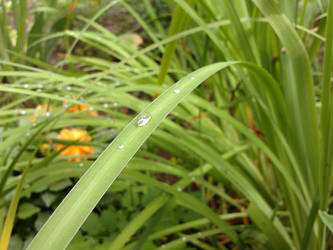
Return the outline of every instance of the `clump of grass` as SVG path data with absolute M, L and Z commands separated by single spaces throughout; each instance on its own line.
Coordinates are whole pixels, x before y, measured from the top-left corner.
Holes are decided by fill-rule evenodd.
M 118 3 L 112 2 L 98 12 L 92 20 L 80 18 L 86 25 L 82 31 L 65 31 L 56 35 L 72 37 L 107 55 L 114 61 L 88 56 L 75 55 L 70 48 L 62 64 L 82 69 L 79 75 L 68 70 L 45 66 L 48 71 L 2 60 L 2 64 L 17 70 L 7 70 L 0 74 L 14 79 L 10 85 L 3 85 L 0 90 L 17 99 L 0 109 L 6 123 L 18 133 L 2 132 L 4 143 L 0 150 L 5 156 L 4 166 L 7 170 L 8 183 L 3 185 L 3 194 L 10 192 L 19 181 L 9 173 L 17 164 L 6 148 L 18 148 L 19 139 L 27 131 L 38 131 L 30 124 L 17 127 L 17 107 L 22 107 L 28 101 L 48 100 L 49 105 L 56 106 L 50 118 L 60 116 L 60 120 L 41 119 L 45 131 L 56 132 L 67 126 L 82 127 L 89 130 L 93 140 L 83 144 L 97 149 L 91 158 L 96 160 L 88 169 L 30 244 L 29 249 L 62 249 L 66 247 L 104 194 L 119 176 L 124 179 L 161 190 L 166 195 L 153 199 L 120 233 L 110 245 L 111 249 L 138 249 L 148 243 L 159 245 L 155 240 L 166 235 L 171 235 L 164 244 L 165 249 L 193 244 L 203 249 L 230 247 L 244 248 L 251 239 L 253 250 L 257 246 L 275 249 L 323 249 L 328 246 L 326 228 L 317 213 L 329 209 L 332 171 L 331 91 L 333 4 L 329 1 L 326 15 L 321 1 L 272 2 L 263 0 L 245 1 L 193 1 L 175 0 L 172 24 L 180 20 L 183 25 L 172 25 L 167 37 L 159 20 L 147 24 L 127 2 L 119 1 L 138 22 L 153 43 L 142 50 L 131 46 L 94 21 L 105 11 Z M 38 180 L 47 184 L 72 176 L 80 177 L 83 172 L 68 166 L 68 174 L 57 175 L 57 169 L 50 170 L 51 162 L 62 152 L 54 153 L 33 164 L 25 177 L 28 184 Z M 153 232 L 159 217 L 164 217 L 174 204 L 191 210 L 205 218 Z M 71 113 L 63 112 L 63 103 L 91 106 L 100 116 L 88 116 L 86 112 Z M 171 174 L 177 179 L 172 185 L 165 185 L 154 177 L 154 173 Z M 161 158 L 146 159 L 147 153 L 162 150 L 174 157 L 173 161 Z M 243 226 L 225 223 L 225 219 L 243 217 Z M 223 206 L 211 206 L 210 193 L 214 193 Z M 139 151 L 132 166 L 125 167 L 146 140 L 145 151 Z M 188 188 L 198 182 L 200 186 L 200 195 L 196 196 Z M 322 221 L 331 227 L 328 214 L 321 212 Z M 103 138 L 112 127 L 117 137 Z M 315 99 L 315 85 L 321 93 L 320 101 Z M 215 241 L 218 234 L 225 234 L 226 241 Z M 323 44 L 325 48 L 323 61 L 318 55 Z M 23 117 L 27 118 L 35 111 L 26 109 Z M 41 83 L 45 88 L 37 93 L 36 83 Z M 321 71 L 322 78 L 313 76 L 315 71 Z M 202 228 L 212 222 L 216 228 Z M 216 183 L 226 188 L 225 192 L 216 187 Z M 218 216 L 223 207 L 226 215 Z M 145 1 L 151 12 L 154 7 Z M 248 226 L 248 217 L 254 227 Z M 33 60 L 19 55 L 23 60 Z M 53 34 L 44 39 L 53 39 Z M 237 202 L 235 195 L 243 201 Z M 142 233 L 137 230 L 144 226 Z M 37 142 L 29 141 L 30 146 Z

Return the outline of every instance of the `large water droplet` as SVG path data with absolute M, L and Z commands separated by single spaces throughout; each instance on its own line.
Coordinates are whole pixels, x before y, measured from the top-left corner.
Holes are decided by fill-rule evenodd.
M 177 94 L 181 92 L 180 91 L 179 89 L 174 89 L 173 92 Z
M 142 113 L 138 118 L 137 123 L 136 123 L 138 127 L 142 127 L 146 125 L 151 119 L 152 118 L 151 115 L 150 115 L 146 113 Z
M 123 144 L 119 146 L 119 149 L 124 149 L 125 146 Z

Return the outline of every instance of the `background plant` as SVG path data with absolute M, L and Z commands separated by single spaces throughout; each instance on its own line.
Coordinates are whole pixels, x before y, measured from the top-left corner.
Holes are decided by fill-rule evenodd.
M 94 146 L 95 152 L 88 158 L 94 160 L 136 113 L 142 111 L 144 107 L 177 80 L 200 67 L 222 61 L 230 61 L 229 67 L 205 80 L 210 74 L 196 73 L 195 77 L 205 82 L 172 111 L 147 141 L 107 193 L 114 194 L 129 189 L 133 208 L 127 216 L 114 216 L 120 211 L 126 211 L 125 199 L 120 198 L 118 206 L 102 202 L 88 219 L 82 230 L 89 231 L 89 224 L 100 225 L 87 237 L 80 232 L 69 247 L 75 249 L 93 238 L 92 246 L 116 249 L 145 249 L 158 247 L 183 249 L 196 246 L 203 249 L 230 248 L 237 245 L 243 249 L 275 248 L 294 249 L 323 249 L 328 246 L 327 231 L 317 215 L 319 210 L 326 210 L 330 207 L 331 153 L 330 84 L 332 63 L 332 3 L 327 1 L 282 1 L 277 4 L 272 1 L 186 1 L 176 0 L 171 3 L 174 10 L 171 23 L 181 23 L 177 30 L 170 28 L 168 37 L 164 24 L 159 21 L 152 5 L 145 0 L 149 15 L 142 19 L 135 9 L 125 1 L 113 2 L 100 9 L 92 19 L 77 17 L 84 23 L 81 30 L 67 30 L 44 37 L 43 42 L 62 37 L 70 43 L 79 40 L 82 47 L 97 53 L 82 55 L 68 46 L 67 55 L 59 65 L 63 70 L 46 71 L 6 60 L 2 62 L 9 69 L 0 74 L 14 79 L 10 85 L 1 85 L 9 101 L 11 96 L 19 96 L 2 107 L 3 122 L 6 126 L 2 133 L 3 171 L 10 176 L 3 189 L 3 197 L 16 186 L 29 156 L 29 149 L 33 152 L 50 138 L 54 144 L 58 143 L 56 133 L 64 127 L 79 127 L 88 130 L 93 139 L 83 145 Z M 49 185 L 69 177 L 80 177 L 91 162 L 68 162 L 50 148 L 48 154 L 32 159 L 25 183 L 32 186 L 22 188 L 22 197 L 42 189 L 46 194 Z M 144 34 L 146 47 L 128 46 L 128 39 L 115 35 L 95 21 L 106 11 L 120 5 L 138 21 Z M 188 223 L 185 215 L 162 228 L 153 226 L 165 215 L 179 211 L 179 206 L 194 211 Z M 28 108 L 29 103 L 42 103 L 57 107 L 48 114 L 46 109 L 35 126 L 27 121 L 34 111 Z M 66 112 L 68 105 L 84 105 L 98 111 L 99 117 L 87 116 L 88 110 L 74 113 Z M 132 221 L 124 228 L 108 229 L 101 221 L 121 221 Z M 18 139 L 27 133 L 32 134 L 25 151 L 19 151 L 22 142 Z M 56 213 L 47 226 L 63 230 Z M 46 243 L 42 230 L 31 246 Z M 226 233 L 224 219 L 243 218 L 231 222 L 231 230 Z M 147 202 L 134 202 L 136 197 L 153 197 Z M 170 99 L 165 105 L 158 108 L 173 106 L 177 102 Z M 56 234 L 48 236 L 49 242 L 58 241 Z M 143 139 L 136 138 L 127 144 L 142 143 Z M 74 234 L 67 233 L 67 239 L 58 245 L 65 244 Z M 115 163 L 108 166 L 111 171 L 118 164 L 115 154 Z M 112 157 L 112 146 L 104 153 Z M 189 76 L 179 83 L 189 84 Z M 153 129 L 148 123 L 146 128 L 150 134 Z M 157 187 L 159 194 L 149 194 Z M 197 219 L 199 215 L 210 220 Z M 221 220 L 215 215 L 223 213 Z M 93 169 L 101 163 L 98 159 Z M 88 209 L 81 222 L 89 213 Z

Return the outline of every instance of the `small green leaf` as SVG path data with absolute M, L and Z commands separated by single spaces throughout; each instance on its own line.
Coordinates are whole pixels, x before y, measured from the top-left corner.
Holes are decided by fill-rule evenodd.
M 328 227 L 331 232 L 333 232 L 333 215 L 331 215 L 324 211 L 319 211 L 319 215 L 324 224 Z
M 18 214 L 18 218 L 22 219 L 26 219 L 32 216 L 40 211 L 40 208 L 31 203 L 24 203 L 20 206 Z
M 16 234 L 10 238 L 9 247 L 8 245 L 8 250 L 18 250 L 23 249 L 23 242 L 21 238 Z
M 95 236 L 105 231 L 105 228 L 101 221 L 100 217 L 95 213 L 93 213 L 95 212 L 91 213 L 84 224 L 83 223 L 82 230 L 84 231 L 91 235 Z
M 100 220 L 103 225 L 109 232 L 113 232 L 116 231 L 117 220 L 117 216 L 114 210 L 113 209 L 109 209 L 107 210 L 103 210 L 101 214 L 101 220 Z
M 44 213 L 39 213 L 36 220 L 35 221 L 34 225 L 36 229 L 36 230 L 40 230 L 43 225 L 47 220 L 50 217 L 51 213 L 49 212 L 42 212 Z
M 57 195 L 47 192 L 43 194 L 42 194 L 41 198 L 43 201 L 46 207 L 50 207 L 55 200 L 56 200 L 57 196 Z

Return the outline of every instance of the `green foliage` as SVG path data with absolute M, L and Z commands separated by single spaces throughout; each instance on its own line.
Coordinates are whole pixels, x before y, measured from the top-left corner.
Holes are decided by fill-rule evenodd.
M 64 249 L 68 244 L 68 249 L 230 249 L 329 249 L 331 245 L 327 227 L 331 229 L 331 216 L 324 211 L 331 211 L 332 201 L 331 195 L 333 134 L 332 91 L 333 1 L 214 0 L 134 1 L 74 1 L 36 1 L 21 1 L 1 1 L 0 31 L 1 77 L 0 96 L 0 175 L 0 222 L 6 239 L 12 234 L 8 249 Z M 85 138 L 61 137 L 64 129 L 85 131 Z

